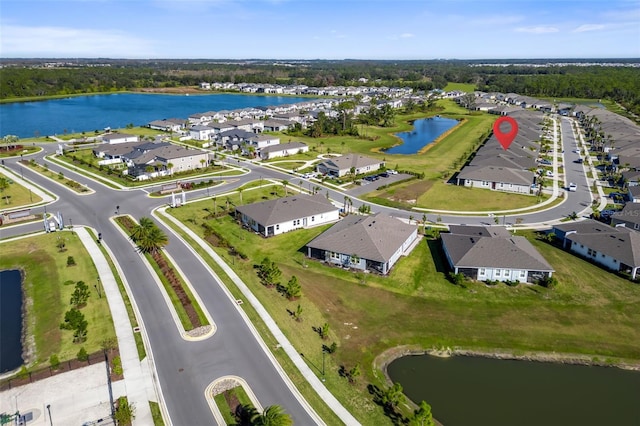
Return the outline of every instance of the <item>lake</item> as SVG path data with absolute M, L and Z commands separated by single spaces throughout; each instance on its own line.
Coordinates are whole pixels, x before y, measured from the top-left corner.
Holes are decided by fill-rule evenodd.
M 411 131 L 394 134 L 402 139 L 403 143 L 388 149 L 384 152 L 391 154 L 414 154 L 427 145 L 431 143 L 444 133 L 458 124 L 457 120 L 437 116 L 429 118 L 414 120 L 413 125 L 414 129 Z
M 79 132 L 92 132 L 106 128 L 123 128 L 131 122 L 136 126 L 142 126 L 153 120 L 172 118 L 186 118 L 191 114 L 210 111 L 230 110 L 243 108 L 297 103 L 311 101 L 311 98 L 272 96 L 264 96 L 233 94 L 180 95 L 118 93 L 120 94 L 90 95 L 40 101 L 0 104 L 0 136 L 11 134 L 22 138 Z
M 22 353 L 22 306 L 23 298 L 21 285 L 22 279 L 20 271 L 15 270 L 0 271 L 0 374 L 13 370 L 19 367 L 23 364 Z
M 459 356 L 440 358 L 428 355 L 402 357 L 392 362 L 388 367 L 388 374 L 394 382 L 398 382 L 403 386 L 405 394 L 418 404 L 423 399 L 432 406 L 434 416 L 446 426 L 467 425 L 513 426 L 566 425 L 640 425 L 640 372 L 610 368 Z

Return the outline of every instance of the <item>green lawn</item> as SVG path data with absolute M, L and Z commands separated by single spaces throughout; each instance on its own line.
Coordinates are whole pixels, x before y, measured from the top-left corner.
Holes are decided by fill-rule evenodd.
M 23 286 L 27 299 L 27 336 L 33 336 L 33 341 L 28 341 L 29 349 L 34 355 L 28 366 L 33 367 L 48 363 L 49 356 L 56 354 L 61 361 L 75 358 L 82 346 L 89 353 L 101 350 L 101 342 L 116 337 L 107 301 L 104 294 L 101 298 L 93 285 L 97 285 L 97 273 L 90 257 L 84 249 L 77 235 L 69 232 L 55 232 L 1 244 L 0 269 L 20 269 L 25 273 Z M 81 344 L 72 343 L 72 331 L 62 330 L 58 326 L 63 322 L 65 312 L 70 308 L 69 301 L 76 282 L 81 280 L 88 285 L 91 292 L 87 305 L 80 311 L 85 315 L 88 325 L 87 341 Z M 65 252 L 60 252 L 57 246 L 60 238 L 66 242 Z M 73 256 L 77 266 L 67 266 L 67 256 Z
M 456 287 L 447 281 L 443 258 L 437 241 L 422 241 L 409 257 L 402 258 L 387 278 L 371 274 L 360 275 L 305 259 L 302 247 L 327 227 L 301 230 L 266 239 L 241 229 L 228 217 L 206 221 L 250 258 L 246 261 L 235 261 L 234 268 L 261 301 L 299 351 L 304 354 L 313 370 L 322 364 L 322 345 L 335 341 L 339 347 L 336 353 L 325 358 L 327 387 L 365 424 L 383 424 L 388 421 L 373 403 L 365 388 L 368 383 L 381 384 L 381 376 L 373 367 L 374 359 L 388 349 L 402 345 L 428 348 L 444 346 L 468 348 L 482 351 L 553 352 L 632 361 L 637 364 L 640 359 L 640 312 L 636 307 L 640 301 L 640 287 L 545 243 L 535 240 L 533 233 L 526 234 L 555 269 L 560 285 L 554 290 L 522 284 L 514 288 L 503 285 L 488 287 L 481 283 L 470 283 L 467 288 Z M 303 298 L 292 303 L 273 290 L 260 285 L 253 266 L 267 255 L 277 262 L 283 273 L 282 283 L 295 275 L 302 284 Z M 196 224 L 205 221 L 201 203 L 193 203 L 171 212 L 197 233 L 202 232 Z M 353 367 L 357 362 L 363 367 L 363 376 L 356 385 L 350 385 L 338 375 L 339 366 Z M 323 342 L 313 329 L 326 322 L 331 326 L 330 338 Z M 293 320 L 290 313 L 300 304 L 303 309 L 303 322 Z M 228 257 L 224 249 L 221 254 Z
M 237 425 L 235 414 L 237 405 L 240 405 L 250 407 L 254 407 L 242 386 L 237 386 L 215 396 L 214 400 L 220 411 L 227 425 Z
M 14 209 L 18 207 L 30 204 L 38 203 L 42 202 L 42 198 L 25 187 L 7 177 L 7 179 L 10 183 L 6 189 L 0 193 L 0 209 Z M 5 177 L 5 175 L 0 175 L 0 177 Z
M 445 92 L 454 91 L 473 92 L 477 89 L 475 84 L 467 83 L 462 83 L 448 82 L 444 89 Z

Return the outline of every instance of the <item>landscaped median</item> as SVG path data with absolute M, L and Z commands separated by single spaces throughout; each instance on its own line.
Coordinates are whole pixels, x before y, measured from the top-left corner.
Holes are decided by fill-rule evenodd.
M 185 339 L 201 339 L 210 337 L 215 331 L 215 326 L 209 315 L 201 307 L 192 290 L 168 255 L 161 250 L 168 242 L 167 237 L 150 218 L 141 218 L 140 223 L 136 223 L 133 218 L 127 215 L 115 217 L 114 221 L 133 242 L 140 253 L 146 260 L 162 285 L 163 293 L 170 303 L 170 309 L 176 320 L 176 325 Z
M 29 168 L 46 177 L 55 182 L 67 187 L 73 191 L 80 194 L 90 194 L 94 192 L 93 190 L 75 181 L 64 176 L 63 172 L 59 172 L 57 173 L 49 169 L 46 163 L 42 165 L 32 159 L 28 161 L 21 159 L 20 164 Z

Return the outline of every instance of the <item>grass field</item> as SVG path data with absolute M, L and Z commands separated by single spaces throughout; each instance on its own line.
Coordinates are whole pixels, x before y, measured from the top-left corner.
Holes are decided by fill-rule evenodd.
M 207 222 L 250 258 L 246 262 L 235 262 L 234 268 L 262 302 L 300 352 L 304 353 L 312 369 L 322 364 L 321 347 L 334 341 L 339 345 L 337 353 L 326 357 L 327 387 L 365 424 L 384 424 L 383 412 L 373 404 L 365 388 L 367 383 L 381 384 L 381 378 L 372 367 L 375 357 L 394 346 L 405 345 L 427 348 L 446 346 L 467 348 L 484 351 L 505 350 L 517 353 L 535 351 L 576 354 L 603 359 L 640 361 L 640 313 L 635 307 L 640 301 L 640 287 L 536 239 L 533 233 L 525 233 L 555 269 L 560 285 L 554 290 L 528 285 L 520 285 L 514 288 L 503 285 L 489 287 L 481 283 L 470 283 L 467 288 L 454 286 L 446 278 L 445 262 L 437 241 L 422 241 L 409 257 L 402 258 L 387 278 L 371 274 L 360 275 L 305 259 L 302 247 L 327 227 L 301 230 L 266 239 L 240 229 L 229 216 Z M 274 290 L 266 288 L 259 283 L 253 265 L 259 263 L 265 255 L 276 261 L 283 273 L 283 283 L 294 274 L 303 286 L 303 298 L 294 302 L 288 301 Z M 204 219 L 203 203 L 194 203 L 171 212 L 197 233 L 202 231 L 191 222 L 201 223 Z M 357 363 L 362 364 L 364 377 L 354 386 L 338 375 L 339 366 L 352 367 Z M 328 321 L 331 328 L 330 338 L 324 342 L 313 329 Z M 303 322 L 295 322 L 290 314 L 299 303 L 303 309 Z
M 28 367 L 35 367 L 48 364 L 49 357 L 55 353 L 61 361 L 75 358 L 82 346 L 89 353 L 100 350 L 102 341 L 116 337 L 107 301 L 103 294 L 101 298 L 95 289 L 97 272 L 90 258 L 76 234 L 69 232 L 58 232 L 26 238 L 8 243 L 1 244 L 0 269 L 20 269 L 25 273 L 23 286 L 27 299 L 27 335 L 34 337 L 28 344 L 33 357 Z M 63 322 L 65 312 L 70 308 L 69 301 L 76 282 L 82 280 L 89 286 L 91 293 L 86 307 L 80 309 L 88 322 L 87 342 L 79 344 L 72 342 L 72 331 L 62 330 L 58 326 Z M 60 252 L 57 246 L 60 238 L 66 242 L 65 252 Z M 67 256 L 73 256 L 77 266 L 67 266 Z
M 449 83 L 445 86 L 444 91 L 454 91 L 473 92 L 477 89 L 475 84 L 467 83 L 463 83 L 447 82 Z
M 7 179 L 11 182 L 5 190 L 0 193 L 0 209 L 14 209 L 21 206 L 41 202 L 42 198 L 25 187 L 8 178 Z M 6 175 L 0 175 L 0 177 L 4 177 Z

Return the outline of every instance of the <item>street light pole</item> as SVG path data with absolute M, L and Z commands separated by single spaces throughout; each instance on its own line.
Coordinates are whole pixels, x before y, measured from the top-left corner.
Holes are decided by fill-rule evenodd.
M 47 404 L 46 408 L 47 408 L 50 424 L 50 426 L 53 426 L 52 418 L 51 415 L 50 404 Z
M 325 354 L 326 352 L 323 346 L 322 351 L 322 380 L 324 383 L 325 379 Z

